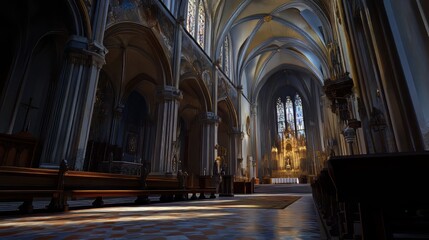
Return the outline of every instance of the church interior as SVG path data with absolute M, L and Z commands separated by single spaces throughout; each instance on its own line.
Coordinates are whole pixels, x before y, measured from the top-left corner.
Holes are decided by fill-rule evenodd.
M 422 0 L 75 0 L 5 1 L 0 9 L 2 60 L 0 66 L 0 239 L 60 239 L 50 227 L 37 230 L 24 226 L 24 222 L 38 229 L 44 224 L 67 231 L 67 221 L 86 224 L 84 228 L 102 239 L 210 239 L 214 238 L 283 239 L 429 239 L 429 199 L 425 193 L 429 180 L 425 177 L 429 168 L 429 80 L 429 1 Z M 277 193 L 301 196 L 280 210 L 249 210 L 220 207 L 222 199 L 237 201 L 252 196 L 271 202 Z M 108 236 L 81 219 L 103 218 L 114 225 Z M 113 199 L 131 199 L 138 207 L 126 205 L 125 213 L 104 206 Z M 75 210 L 73 200 L 89 201 L 89 210 Z M 164 202 L 163 208 L 150 209 L 154 200 Z M 176 225 L 170 229 L 159 227 L 169 219 Z M 198 234 L 186 233 L 186 229 L 198 229 Z M 78 240 L 94 235 L 75 235 Z M 158 230 L 154 236 L 145 230 Z M 52 224 L 56 219 L 66 225 Z M 123 231 L 116 236 L 115 227 Z

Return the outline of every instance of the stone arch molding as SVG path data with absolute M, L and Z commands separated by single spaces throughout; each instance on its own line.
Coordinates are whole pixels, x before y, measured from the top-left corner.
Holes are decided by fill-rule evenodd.
M 122 22 L 110 26 L 106 31 L 104 42 L 105 47 L 110 51 L 106 56 L 107 66 L 109 63 L 109 54 L 113 56 L 112 52 L 119 49 L 128 49 L 127 56 L 132 55 L 143 61 L 139 63 L 129 62 L 126 64 L 133 64 L 141 70 L 148 76 L 150 81 L 157 85 L 174 85 L 170 60 L 162 45 L 162 41 L 159 40 L 153 30 L 138 23 Z M 141 71 L 132 75 L 125 76 L 131 79 L 142 73 Z M 146 65 L 145 67 L 145 63 L 150 64 L 150 63 L 154 66 Z M 129 75 L 133 73 L 125 73 Z

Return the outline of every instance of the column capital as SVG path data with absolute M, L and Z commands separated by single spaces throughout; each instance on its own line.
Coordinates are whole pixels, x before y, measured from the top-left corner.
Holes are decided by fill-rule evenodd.
M 74 35 L 69 38 L 66 47 L 66 52 L 68 53 L 68 57 L 71 62 L 75 64 L 85 65 L 90 66 L 96 66 L 100 68 L 105 64 L 105 54 L 107 53 L 107 49 L 102 45 L 96 42 L 90 42 L 87 38 L 79 36 Z
M 219 123 L 221 122 L 221 118 L 213 112 L 204 112 L 200 114 L 200 119 L 202 122 L 209 123 Z
M 117 105 L 114 110 L 114 116 L 117 118 L 121 118 L 123 113 L 123 111 L 125 107 L 124 105 L 120 104 L 121 105 Z
M 244 134 L 239 127 L 233 127 L 229 133 L 229 134 L 237 136 L 240 136 Z
M 235 134 L 233 135 L 237 134 L 241 134 L 241 129 L 237 127 L 232 127 L 231 132 L 231 134 Z
M 156 92 L 157 90 L 157 97 L 159 101 L 168 100 L 176 100 L 180 101 L 183 97 L 182 93 L 180 90 L 173 86 L 167 85 L 163 86 L 158 86 Z

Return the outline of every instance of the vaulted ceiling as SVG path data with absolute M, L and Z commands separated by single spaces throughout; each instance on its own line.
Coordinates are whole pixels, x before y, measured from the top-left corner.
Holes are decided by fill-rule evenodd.
M 211 28 L 213 41 L 212 56 L 219 56 L 220 47 L 227 35 L 231 39 L 232 61 L 234 70 L 232 78 L 236 79 L 243 87 L 251 99 L 255 99 L 259 91 L 267 80 L 278 71 L 286 69 L 296 70 L 308 73 L 311 77 L 322 82 L 327 76 L 329 70 L 327 59 L 327 44 L 332 41 L 332 34 L 330 24 L 326 12 L 326 6 L 317 0 L 220 0 L 206 0 L 206 7 L 212 20 Z

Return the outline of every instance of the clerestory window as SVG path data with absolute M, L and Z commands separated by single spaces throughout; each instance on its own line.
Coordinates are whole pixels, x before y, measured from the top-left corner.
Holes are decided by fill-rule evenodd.
M 188 0 L 186 20 L 186 29 L 191 36 L 195 39 L 200 46 L 204 49 L 205 45 L 206 27 L 206 11 L 203 0 Z

